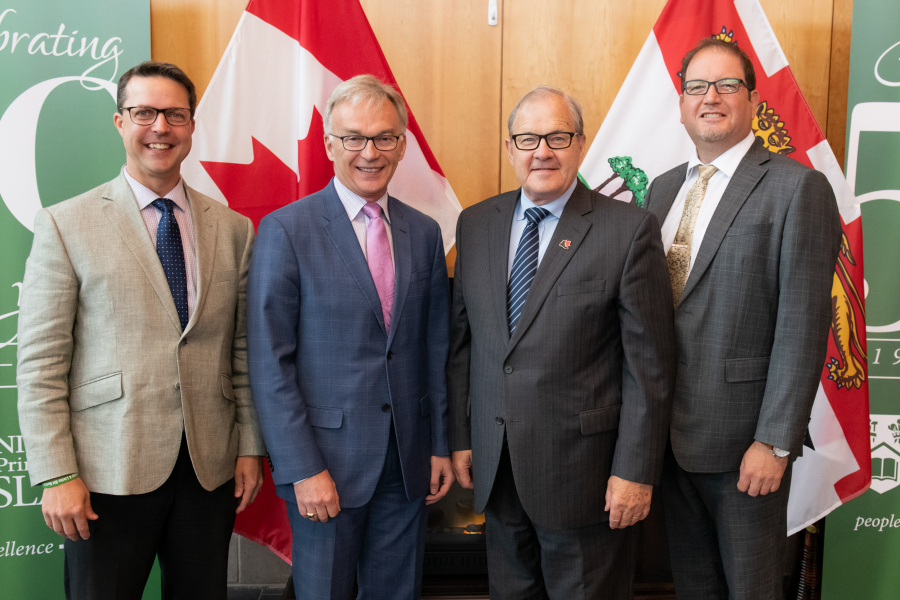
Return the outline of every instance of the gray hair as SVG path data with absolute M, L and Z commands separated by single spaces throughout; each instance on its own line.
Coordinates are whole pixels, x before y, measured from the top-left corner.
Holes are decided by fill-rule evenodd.
M 331 135 L 331 121 L 333 110 L 338 104 L 345 103 L 355 106 L 364 104 L 371 105 L 379 101 L 388 100 L 396 108 L 401 126 L 401 133 L 405 133 L 408 122 L 408 116 L 405 103 L 399 92 L 392 86 L 383 82 L 371 75 L 366 74 L 357 76 L 342 82 L 333 91 L 327 102 L 323 116 L 324 133 Z
M 553 96 L 562 98 L 568 106 L 570 111 L 571 117 L 575 127 L 575 133 L 583 135 L 584 126 L 583 121 L 582 107 L 578 101 L 561 90 L 547 85 L 542 85 L 533 89 L 524 95 L 518 102 L 510 114 L 508 120 L 508 130 L 510 137 L 513 135 L 513 125 L 518 112 L 521 107 L 534 101 L 546 98 Z

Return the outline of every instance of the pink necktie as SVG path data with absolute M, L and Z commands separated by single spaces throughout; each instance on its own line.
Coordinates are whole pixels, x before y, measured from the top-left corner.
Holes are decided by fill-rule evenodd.
M 394 295 L 394 270 L 389 242 L 385 225 L 381 218 L 382 207 L 376 203 L 367 203 L 361 208 L 368 218 L 366 242 L 367 261 L 382 305 L 385 326 L 385 330 L 389 332 Z

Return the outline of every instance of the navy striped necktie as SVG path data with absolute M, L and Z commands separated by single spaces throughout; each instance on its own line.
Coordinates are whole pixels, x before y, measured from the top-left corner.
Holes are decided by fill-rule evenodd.
M 510 276 L 508 288 L 508 319 L 510 335 L 512 335 L 524 307 L 528 292 L 536 273 L 538 265 L 539 241 L 538 225 L 543 219 L 551 214 L 548 210 L 540 207 L 526 209 L 525 216 L 528 222 L 524 229 L 516 251 Z
M 187 325 L 188 317 L 187 283 L 183 245 L 180 230 L 174 214 L 175 203 L 171 199 L 159 198 L 152 202 L 153 206 L 162 212 L 157 231 L 157 252 L 169 285 L 183 331 Z

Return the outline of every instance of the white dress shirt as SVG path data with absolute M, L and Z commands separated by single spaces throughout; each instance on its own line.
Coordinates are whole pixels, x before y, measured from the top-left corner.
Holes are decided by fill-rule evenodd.
M 692 236 L 690 265 L 692 269 L 704 236 L 713 215 L 725 191 L 739 164 L 753 144 L 755 137 L 751 131 L 747 137 L 709 163 L 718 169 L 710 179 L 698 213 Z M 699 167 L 702 163 L 694 152 L 688 162 L 685 179 L 661 228 L 661 234 L 665 252 L 668 253 L 676 234 L 683 214 L 685 202 L 688 192 L 699 177 Z

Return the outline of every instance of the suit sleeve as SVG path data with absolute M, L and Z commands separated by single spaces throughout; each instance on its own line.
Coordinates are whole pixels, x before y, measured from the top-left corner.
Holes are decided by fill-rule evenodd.
M 235 397 L 235 423 L 237 428 L 239 444 L 238 456 L 260 456 L 266 453 L 265 447 L 259 425 L 257 412 L 253 403 L 249 380 L 247 360 L 247 285 L 253 245 L 255 237 L 252 222 L 248 219 L 242 219 L 246 229 L 246 243 L 241 256 L 237 308 L 235 318 L 235 331 L 232 346 L 232 380 Z
M 439 227 L 435 224 L 436 238 L 432 268 L 429 307 L 427 343 L 429 378 L 429 391 L 432 408 L 431 416 L 432 436 L 432 455 L 445 457 L 450 455 L 447 427 L 447 394 L 446 377 L 448 346 L 448 325 L 449 303 L 448 276 L 442 238 Z
M 658 222 L 654 216 L 647 213 L 637 229 L 623 269 L 618 308 L 623 355 L 622 402 L 615 453 L 611 473 L 626 480 L 647 484 L 655 484 L 659 481 L 670 419 L 676 367 L 676 352 L 674 338 L 674 315 L 668 269 L 662 247 Z
M 32 485 L 78 471 L 70 422 L 68 375 L 70 369 L 74 344 L 73 331 L 78 304 L 79 286 L 76 271 L 70 260 L 56 222 L 48 211 L 40 210 L 35 219 L 33 247 L 26 264 L 18 321 L 17 358 L 18 413 L 21 432 L 25 442 Z
M 273 479 L 276 484 L 291 484 L 326 470 L 325 460 L 316 443 L 306 402 L 299 391 L 296 356 L 299 349 L 298 333 L 301 296 L 301 284 L 297 260 L 290 239 L 281 222 L 269 215 L 260 224 L 249 273 L 247 330 L 250 383 L 262 430 L 274 468 Z
M 823 173 L 806 169 L 791 197 L 783 232 L 779 268 L 779 290 L 777 318 L 765 392 L 754 439 L 790 451 L 795 458 L 800 451 L 825 360 L 828 332 L 832 314 L 831 293 L 834 270 L 841 239 L 841 223 L 833 190 Z
M 464 218 L 462 214 L 457 225 L 456 239 L 457 243 L 457 254 L 455 264 L 450 317 L 450 345 L 448 365 L 448 377 L 450 444 L 451 451 L 471 450 L 471 434 L 469 414 L 469 382 L 471 343 L 471 334 L 466 310 L 464 292 L 464 279 L 462 265 L 463 234 L 462 227 Z

